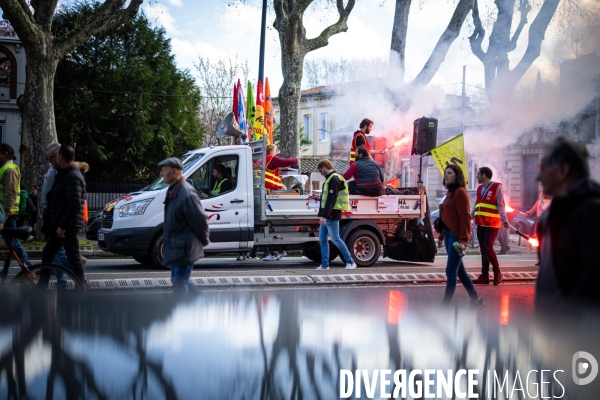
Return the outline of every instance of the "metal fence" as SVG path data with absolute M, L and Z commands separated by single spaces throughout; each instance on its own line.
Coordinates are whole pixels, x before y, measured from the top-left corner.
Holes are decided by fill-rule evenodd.
M 89 210 L 99 210 L 104 208 L 105 204 L 114 199 L 129 193 L 131 193 L 141 189 L 147 185 L 142 183 L 120 182 L 86 182 L 87 200 Z

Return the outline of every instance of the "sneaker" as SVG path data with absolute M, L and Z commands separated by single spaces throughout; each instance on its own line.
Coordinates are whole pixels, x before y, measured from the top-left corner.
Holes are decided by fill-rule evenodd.
M 357 268 L 357 265 L 354 263 L 350 263 L 352 264 L 346 264 L 345 269 L 353 269 Z
M 83 268 L 86 264 L 88 260 L 87 258 L 83 257 L 81 257 L 82 265 Z
M 90 289 L 92 285 L 90 280 L 86 277 L 88 276 L 84 276 L 84 283 L 85 289 Z
M 246 260 L 246 256 L 241 254 L 236 258 L 236 261 L 241 261 Z
M 264 261 L 275 261 L 276 259 L 276 257 L 270 254 L 268 254 L 261 259 Z
M 35 237 L 31 235 L 25 240 L 28 241 L 32 241 L 34 238 Z
M 494 286 L 497 286 L 501 284 L 502 282 L 502 274 L 500 273 L 496 274 L 494 274 L 494 278 L 493 282 Z
M 280 260 L 282 258 L 287 256 L 287 253 L 284 251 L 282 251 L 282 252 L 278 254 L 275 258 L 275 260 Z
M 255 253 L 254 251 L 250 253 L 247 257 L 249 259 L 256 259 L 257 257 L 256 251 Z
M 479 298 L 475 300 L 471 300 L 470 305 L 470 309 L 475 310 L 477 310 L 485 306 L 485 302 L 480 298 Z
M 315 269 L 318 270 L 329 270 L 329 266 L 327 266 L 323 267 L 321 264 L 320 266 Z
M 481 274 L 477 279 L 473 281 L 473 284 L 489 285 L 489 276 L 484 276 L 486 275 Z

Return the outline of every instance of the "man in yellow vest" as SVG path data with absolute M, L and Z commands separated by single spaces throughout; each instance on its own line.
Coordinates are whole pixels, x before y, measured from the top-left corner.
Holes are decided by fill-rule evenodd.
M 0 202 L 5 213 L 6 217 L 4 228 L 17 228 L 17 223 L 20 199 L 20 183 L 21 175 L 19 167 L 12 162 L 16 159 L 13 148 L 9 145 L 5 143 L 0 143 Z M 2 237 L 8 246 L 14 246 L 18 256 L 27 267 L 31 267 L 31 263 L 25 250 L 19 240 L 3 232 Z
M 346 245 L 340 237 L 339 222 L 342 217 L 342 211 L 350 211 L 348 186 L 343 176 L 335 172 L 331 161 L 327 159 L 322 159 L 317 166 L 318 170 L 326 179 L 323 185 L 320 199 L 321 201 L 320 208 L 318 214 L 320 218 L 320 230 L 319 237 L 322 259 L 322 263 L 316 270 L 329 270 L 329 249 L 328 236 L 339 250 L 346 264 L 346 269 L 353 269 L 357 267 Z
M 479 184 L 477 191 L 477 197 L 475 206 L 472 211 L 472 218 L 474 218 L 477 226 L 477 236 L 480 246 L 480 251 L 482 255 L 482 274 L 472 283 L 477 284 L 489 284 L 489 265 L 492 264 L 494 275 L 493 285 L 499 285 L 502 281 L 502 275 L 500 271 L 498 259 L 493 247 L 495 241 L 499 231 L 502 226 L 508 228 L 509 224 L 505 212 L 505 206 L 501 183 L 490 181 L 493 175 L 492 170 L 488 167 L 481 167 L 478 171 L 476 178 Z

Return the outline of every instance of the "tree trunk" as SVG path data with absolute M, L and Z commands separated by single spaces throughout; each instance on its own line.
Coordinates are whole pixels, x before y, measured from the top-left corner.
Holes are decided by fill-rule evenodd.
M 29 191 L 33 184 L 38 185 L 41 193 L 41 185 L 49 164 L 43 151 L 47 144 L 57 141 L 57 137 L 54 110 L 54 80 L 57 64 L 52 53 L 51 37 L 49 37 L 44 47 L 34 50 L 30 49 L 27 54 L 27 64 L 26 69 L 27 77 L 25 91 L 19 102 L 22 113 L 21 164 L 22 177 L 21 182 L 21 188 Z M 38 207 L 38 222 L 36 226 L 36 236 L 39 240 L 42 236 L 40 231 L 42 223 L 41 207 Z
M 303 23 L 303 15 L 312 0 L 303 1 L 289 0 L 285 1 L 279 0 L 274 0 L 276 19 L 273 25 L 279 34 L 281 50 L 282 69 L 284 81 L 279 91 L 280 121 L 281 136 L 280 145 L 281 154 L 285 157 L 297 157 L 300 153 L 300 146 L 298 122 L 299 106 L 301 95 L 301 82 L 303 74 L 303 64 L 305 56 L 309 52 L 328 45 L 328 39 L 333 35 L 347 30 L 347 20 L 356 0 L 349 0 L 345 8 L 342 0 L 337 0 L 336 4 L 339 17 L 338 21 L 324 29 L 319 36 L 311 39 L 306 39 L 306 33 Z

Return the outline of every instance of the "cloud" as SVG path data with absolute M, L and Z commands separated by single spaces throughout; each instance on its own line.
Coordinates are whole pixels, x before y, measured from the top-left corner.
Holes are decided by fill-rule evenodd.
M 173 6 L 180 8 L 183 6 L 183 1 L 181 0 L 168 0 L 168 3 Z
M 174 17 L 170 14 L 168 10 L 165 6 L 158 4 L 152 4 L 143 7 L 143 10 L 149 20 L 154 21 L 158 24 L 162 26 L 166 31 L 169 36 L 175 36 L 181 33 L 177 27 L 177 23 Z M 179 0 L 172 0 L 175 1 L 181 1 Z

